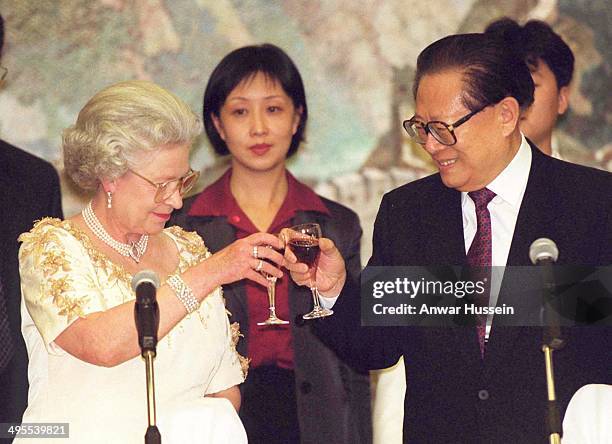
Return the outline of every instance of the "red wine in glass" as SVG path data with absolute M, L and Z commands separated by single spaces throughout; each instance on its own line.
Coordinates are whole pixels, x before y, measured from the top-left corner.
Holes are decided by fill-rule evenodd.
M 334 313 L 332 310 L 321 307 L 319 298 L 319 294 L 316 285 L 316 271 L 320 254 L 319 239 L 321 236 L 321 229 L 318 223 L 306 223 L 289 228 L 289 233 L 288 246 L 299 262 L 306 264 L 309 268 L 310 276 L 310 287 L 312 295 L 314 307 L 312 311 L 303 315 L 303 319 L 313 319 L 328 316 Z
M 318 239 L 314 238 L 308 238 L 306 239 L 292 239 L 289 243 L 291 250 L 299 261 L 307 265 L 311 269 L 316 267 L 320 252 Z

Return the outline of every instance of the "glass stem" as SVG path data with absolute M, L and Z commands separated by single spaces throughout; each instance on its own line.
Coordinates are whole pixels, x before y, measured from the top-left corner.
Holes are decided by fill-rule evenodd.
M 271 280 L 271 285 L 269 285 L 267 289 L 268 294 L 269 306 L 270 316 L 276 318 L 275 307 L 275 282 Z
M 318 287 L 314 286 L 310 288 L 312 293 L 314 306 L 314 311 L 319 311 L 322 309 L 321 308 L 318 295 L 317 288 Z

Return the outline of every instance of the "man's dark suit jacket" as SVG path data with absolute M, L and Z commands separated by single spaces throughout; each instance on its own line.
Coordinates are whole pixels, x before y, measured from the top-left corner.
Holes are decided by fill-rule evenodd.
M 0 140 L 0 248 L 2 253 L 0 259 L 0 270 L 7 300 L 7 309 L 15 346 L 15 353 L 11 361 L 0 376 L 0 422 L 20 422 L 27 403 L 28 381 L 27 368 L 28 364 L 27 353 L 21 333 L 20 301 L 21 297 L 18 261 L 18 252 L 19 246 L 17 239 L 20 234 L 31 229 L 34 221 L 46 216 L 62 218 L 61 198 L 58 174 L 52 165 L 5 142 Z
M 297 407 L 300 426 L 301 443 L 320 443 L 355 444 L 371 442 L 371 430 L 369 377 L 367 373 L 358 373 L 340 360 L 333 351 L 326 347 L 312 331 L 313 321 L 304 321 L 300 316 L 312 309 L 312 299 L 309 289 L 296 286 L 291 280 L 289 298 L 294 350 Z M 354 212 L 332 201 L 321 198 L 332 215 L 326 215 L 316 212 L 297 212 L 291 224 L 318 222 L 325 236 L 334 240 L 346 261 L 348 272 L 356 278 L 360 271 L 360 247 L 361 229 L 358 218 Z M 178 225 L 189 231 L 196 231 L 203 239 L 208 248 L 213 254 L 236 240 L 234 227 L 223 217 L 212 217 L 191 216 L 187 215 L 195 197 L 186 200 L 182 209 L 174 213 L 168 225 Z M 231 313 L 230 322 L 238 322 L 244 337 L 239 341 L 237 349 L 243 356 L 247 356 L 249 323 L 245 290 L 242 282 L 222 286 L 227 308 Z M 249 384 L 249 377 L 244 384 Z
M 536 327 L 496 327 L 494 322 L 484 361 L 482 360 L 474 328 L 359 327 L 358 310 L 359 291 L 349 284 L 334 307 L 337 315 L 327 323 L 319 325 L 319 334 L 346 359 L 369 368 L 383 368 L 394 364 L 401 355 L 405 358 L 407 391 L 405 400 L 404 443 L 546 443 L 545 410 L 547 396 L 543 355 L 541 351 L 542 330 Z M 556 241 L 560 252 L 558 264 L 612 265 L 612 174 L 560 161 L 544 155 L 532 146 L 533 158 L 527 186 L 520 210 L 508 258 L 507 265 L 530 265 L 528 254 L 530 245 L 536 238 L 547 237 Z M 372 257 L 368 265 L 387 266 L 465 265 L 466 257 L 463 233 L 460 192 L 443 185 L 439 173 L 391 191 L 383 198 L 375 225 Z M 567 347 L 554 353 L 557 395 L 562 415 L 574 391 L 588 383 L 612 383 L 612 337 L 610 328 L 581 327 L 566 330 Z M 501 294 L 510 282 L 503 281 Z

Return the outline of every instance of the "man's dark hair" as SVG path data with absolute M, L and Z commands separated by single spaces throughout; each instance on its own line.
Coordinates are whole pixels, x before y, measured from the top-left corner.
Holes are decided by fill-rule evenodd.
M 507 97 L 514 97 L 523 111 L 533 103 L 534 85 L 529 69 L 526 64 L 499 36 L 489 34 L 475 33 L 452 35 L 445 37 L 431 44 L 420 53 L 417 60 L 417 70 L 413 90 L 415 98 L 421 80 L 425 75 L 439 73 L 449 70 L 457 70 L 463 74 L 463 100 L 465 105 L 469 110 L 474 111 L 484 106 L 497 103 Z
M 507 44 L 513 46 L 526 63 L 534 71 L 542 60 L 548 66 L 555 76 L 558 88 L 569 85 L 573 75 L 574 65 L 574 56 L 570 48 L 559 35 L 555 33 L 547 23 L 537 20 L 531 20 L 521 27 L 515 20 L 508 18 L 502 18 L 488 25 L 485 32 L 500 35 L 506 40 Z
M 288 153 L 288 157 L 295 153 L 303 139 L 308 115 L 305 93 L 302 79 L 296 66 L 287 54 L 281 49 L 271 44 L 263 44 L 243 47 L 235 50 L 224 57 L 214 70 L 211 75 L 205 90 L 203 104 L 203 118 L 205 130 L 214 149 L 218 154 L 223 155 L 230 154 L 226 144 L 221 138 L 212 119 L 212 114 L 218 117 L 220 110 L 231 91 L 244 80 L 252 79 L 257 73 L 262 73 L 270 80 L 277 81 L 292 100 L 296 110 L 301 108 L 300 122 L 296 132 L 293 136 Z

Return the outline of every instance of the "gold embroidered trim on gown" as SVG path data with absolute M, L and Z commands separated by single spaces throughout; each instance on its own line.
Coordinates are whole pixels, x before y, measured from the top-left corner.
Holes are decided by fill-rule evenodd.
M 86 233 L 67 220 L 47 217 L 35 222 L 34 226 L 29 232 L 21 234 L 17 240 L 24 243 L 24 254 L 34 254 L 40 259 L 36 265 L 41 267 L 45 277 L 44 290 L 41 294 L 52 298 L 53 303 L 59 310 L 58 314 L 68 317 L 68 322 L 76 317 L 84 317 L 83 307 L 88 303 L 88 297 L 76 298 L 69 297 L 64 294 L 72 288 L 72 281 L 68 274 L 71 270 L 70 264 L 60 252 L 54 250 L 53 245 L 62 245 L 57 233 L 48 229 L 51 227 L 65 230 L 83 245 L 96 268 L 104 271 L 110 284 L 121 280 L 131 289 L 131 275 L 121 266 L 111 261 L 106 255 L 95 248 Z M 195 232 L 189 232 L 176 225 L 165 229 L 173 235 L 175 240 L 180 243 L 189 254 L 186 258 L 179 249 L 179 262 L 178 269 L 181 273 L 203 261 L 211 255 L 200 236 Z M 235 350 L 241 336 L 238 322 L 230 325 L 232 347 L 238 357 L 244 378 L 247 376 L 250 359 L 242 356 Z M 67 276 L 59 277 L 53 277 L 61 270 Z M 206 322 L 197 311 L 202 323 L 206 328 Z
M 230 325 L 231 333 L 231 340 L 232 348 L 235 352 L 238 357 L 239 361 L 242 371 L 244 379 L 246 379 L 251 359 L 243 356 L 237 352 L 236 348 L 240 338 L 245 336 L 240 332 L 240 326 L 238 322 L 234 322 Z

